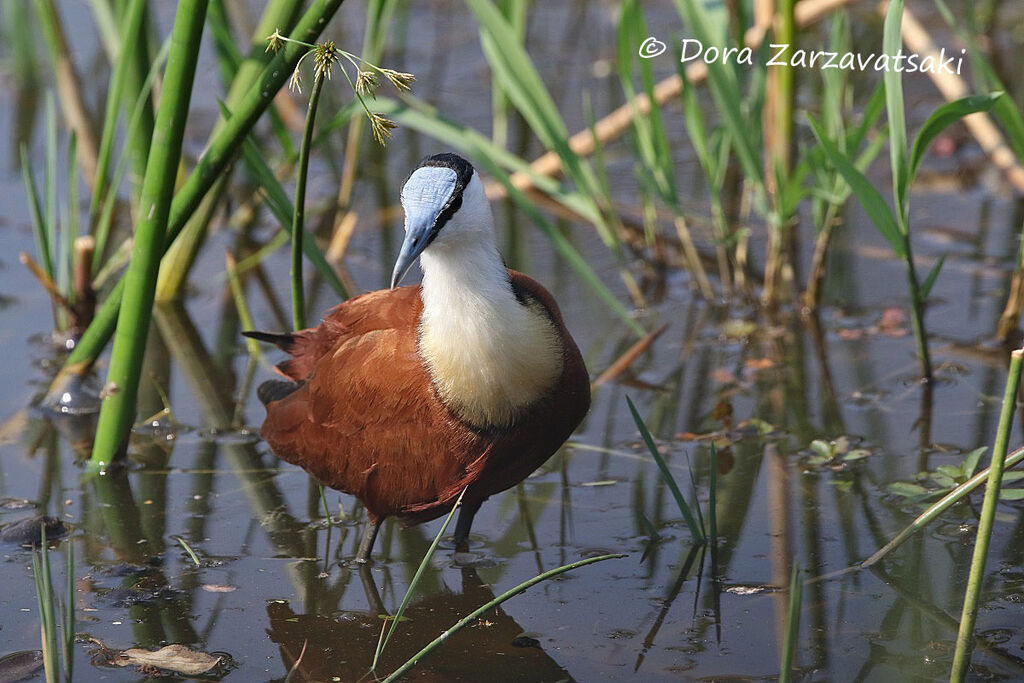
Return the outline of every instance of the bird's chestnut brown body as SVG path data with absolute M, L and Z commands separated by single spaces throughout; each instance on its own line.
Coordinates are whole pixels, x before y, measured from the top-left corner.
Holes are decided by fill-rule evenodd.
M 463 489 L 468 487 L 464 502 L 469 508 L 523 480 L 555 452 L 584 418 L 590 403 L 589 379 L 580 353 L 566 329 L 554 299 L 540 284 L 520 273 L 509 271 L 510 286 L 521 305 L 535 307 L 549 317 L 562 348 L 562 373 L 551 390 L 525 406 L 511 423 L 501 426 L 471 425 L 444 404 L 417 344 L 423 305 L 420 285 L 377 291 L 348 300 L 331 311 L 319 327 L 282 337 L 279 343 L 293 357 L 278 366 L 280 371 L 299 386 L 281 385 L 279 399 L 270 392 L 262 435 L 277 456 L 305 469 L 329 487 L 353 494 L 363 501 L 373 523 L 393 515 L 412 525 L 447 514 Z

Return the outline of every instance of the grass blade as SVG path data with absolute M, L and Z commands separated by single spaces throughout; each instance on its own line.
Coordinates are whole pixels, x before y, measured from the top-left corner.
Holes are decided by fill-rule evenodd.
M 516 29 L 489 0 L 465 0 L 479 21 L 481 32 L 481 44 L 494 78 L 498 80 L 514 105 L 546 147 L 558 154 L 566 174 L 594 207 L 593 212 L 597 219 L 594 224 L 605 244 L 617 254 L 619 249 L 618 238 L 598 209 L 599 184 L 592 170 L 568 145 L 569 134 L 561 115 L 526 51 L 518 39 Z
M 794 565 L 789 585 L 790 590 L 785 636 L 782 651 L 779 679 L 780 683 L 787 683 L 792 680 L 793 662 L 799 638 L 800 615 L 802 602 L 802 584 L 799 580 L 800 574 L 799 566 Z
M 417 586 L 423 574 L 430 562 L 443 535 L 456 511 L 460 509 L 463 497 L 467 489 L 463 489 L 441 527 L 424 556 L 413 577 L 396 613 L 390 618 L 391 624 L 386 636 L 379 642 L 375 652 L 371 670 L 375 670 L 379 659 L 382 654 L 409 604 Z
M 934 111 L 925 122 L 914 141 L 909 164 L 909 182 L 913 183 L 918 166 L 925 153 L 928 146 L 946 127 L 967 115 L 978 112 L 986 112 L 993 108 L 998 100 L 1003 97 L 1007 97 L 1002 91 L 986 94 L 969 96 L 945 104 Z
M 497 597 L 464 617 L 421 650 L 398 669 L 384 679 L 383 683 L 391 683 L 400 679 L 425 656 L 430 653 L 442 644 L 453 634 L 461 630 L 488 611 L 535 585 L 560 574 L 591 564 L 607 560 L 628 557 L 624 554 L 608 554 L 586 559 L 550 570 L 522 583 Z
M 697 524 L 696 520 L 663 458 L 659 452 L 647 427 L 637 410 L 631 399 L 627 395 L 626 400 L 634 421 L 650 454 L 655 461 L 686 522 L 695 543 L 700 544 L 706 542 L 706 538 Z
M 923 528 L 950 507 L 964 498 L 987 481 L 990 468 L 986 468 L 955 488 L 929 507 L 896 535 L 892 540 L 859 565 L 862 569 L 874 565 L 901 545 L 912 535 Z M 1024 448 L 1018 448 L 1005 458 L 1004 469 L 1008 469 L 1015 466 L 1024 460 Z
M 948 254 L 943 254 L 934 265 L 929 272 L 922 284 L 920 290 L 920 294 L 923 300 L 927 299 L 938 276 L 944 264 Z
M 74 662 L 73 649 L 75 634 L 75 616 L 74 545 L 73 540 L 69 538 L 66 542 L 67 551 L 66 572 L 66 592 L 65 596 L 66 602 L 63 613 L 63 668 L 65 676 L 65 681 L 73 681 L 73 672 Z
M 248 167 L 267 195 L 267 205 L 288 234 L 290 234 L 294 209 L 283 187 L 267 164 L 259 150 L 251 138 L 247 138 L 242 144 L 242 153 Z M 347 299 L 351 295 L 334 270 L 326 260 L 312 235 L 306 233 L 302 241 L 302 248 L 305 255 L 312 263 L 314 267 L 340 298 Z
M 54 276 L 52 254 L 48 228 L 43 217 L 38 190 L 35 181 L 31 164 L 26 147 L 22 144 L 20 151 L 22 173 L 29 205 L 32 226 L 35 239 L 37 255 L 42 263 L 44 270 L 51 280 Z
M 132 156 L 128 150 L 123 150 L 114 170 L 110 185 L 111 189 L 104 198 L 99 218 L 93 227 L 93 233 L 96 239 L 92 269 L 94 273 L 100 271 L 104 263 L 104 257 L 117 199 L 117 192 Z M 164 42 L 153 61 L 132 108 L 126 130 L 126 138 L 133 139 L 139 135 L 146 111 L 150 105 L 150 94 L 170 49 L 170 36 Z
M 91 227 L 95 228 L 100 216 L 100 206 L 107 192 L 116 192 L 116 185 L 108 185 L 108 179 L 117 125 L 125 84 L 127 80 L 135 48 L 130 44 L 141 35 L 146 5 L 145 0 L 131 0 L 123 13 L 121 23 L 118 29 L 121 41 L 116 62 L 111 75 L 106 100 L 103 124 L 97 163 L 96 176 L 89 210 Z M 91 228 L 90 234 L 95 234 Z
M 903 74 L 895 69 L 886 69 L 883 75 L 888 120 L 890 152 L 896 218 L 904 233 L 906 232 L 907 214 L 908 209 L 906 199 L 909 177 L 908 170 L 905 116 L 902 83 Z M 893 59 L 902 46 L 901 28 L 904 0 L 891 0 L 888 5 L 883 28 L 883 50 L 889 59 Z
M 825 134 L 820 125 L 809 112 L 808 117 L 814 133 L 826 155 L 843 177 L 876 227 L 900 258 L 905 258 L 907 253 L 906 238 L 900 227 L 882 196 L 862 172 L 857 169 L 845 154 L 841 153 Z
M 58 679 L 57 641 L 56 626 L 54 614 L 54 603 L 55 597 L 51 580 L 48 553 L 48 545 L 45 524 L 40 526 L 41 534 L 41 543 L 38 553 L 33 551 L 32 559 L 37 595 L 37 601 L 40 617 L 41 641 L 44 663 L 45 676 L 48 683 L 56 683 Z

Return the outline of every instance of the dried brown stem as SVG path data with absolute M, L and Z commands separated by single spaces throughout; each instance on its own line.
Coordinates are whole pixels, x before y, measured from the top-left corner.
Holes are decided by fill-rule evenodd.
M 48 293 L 55 304 L 70 314 L 73 314 L 73 307 L 59 290 L 54 282 L 26 251 L 19 254 L 19 261 L 25 265 L 36 278 Z
M 72 281 L 74 295 L 74 306 L 72 327 L 78 330 L 84 330 L 92 320 L 95 311 L 96 299 L 96 293 L 92 286 L 92 264 L 96 241 L 92 235 L 77 237 L 74 243 L 74 251 Z
M 667 324 L 659 327 L 635 343 L 615 361 L 597 378 L 591 384 L 592 389 L 614 380 L 634 363 L 642 354 L 646 352 L 657 338 L 668 328 Z
M 1009 182 L 1019 191 L 1024 191 L 1024 168 L 1004 140 L 1003 136 L 986 113 L 978 112 L 964 117 L 963 121 L 982 149 L 990 158 L 993 164 L 1003 172 Z M 909 7 L 905 7 L 901 25 L 903 41 L 909 51 L 919 54 L 926 58 L 930 55 L 938 64 L 940 51 L 926 30 L 915 17 Z M 960 76 L 939 70 L 935 73 L 927 72 L 936 87 L 947 101 L 954 101 L 970 94 L 968 86 Z
M 595 136 L 602 143 L 619 138 L 629 127 L 635 114 L 647 115 L 651 108 L 651 103 L 645 92 L 637 95 L 634 102 L 627 102 L 611 112 L 595 124 L 593 134 L 589 128 L 570 136 L 569 145 L 574 154 L 585 156 L 592 154 L 595 148 Z M 797 3 L 794 9 L 796 22 L 799 27 L 806 27 L 820 20 L 840 7 L 850 4 L 855 0 L 804 0 Z M 679 75 L 673 75 L 656 84 L 653 91 L 656 104 L 660 106 L 679 96 L 682 91 L 683 81 Z M 531 168 L 534 173 L 545 176 L 553 176 L 560 172 L 562 166 L 557 152 L 547 152 L 532 162 Z M 692 85 L 706 80 L 707 66 L 702 62 L 696 62 L 687 67 L 686 76 Z M 520 171 L 511 175 L 512 185 L 522 192 L 533 188 L 533 182 L 530 176 Z M 764 30 L 754 27 L 745 34 L 745 43 L 752 48 L 759 45 L 764 36 Z M 503 197 L 507 194 L 504 187 L 491 181 L 487 188 L 489 198 L 494 199 Z

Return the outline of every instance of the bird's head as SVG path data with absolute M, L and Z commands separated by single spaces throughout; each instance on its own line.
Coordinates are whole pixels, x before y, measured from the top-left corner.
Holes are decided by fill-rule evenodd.
M 405 239 L 394 268 L 391 287 L 397 286 L 423 251 L 430 247 L 438 248 L 481 239 L 493 240 L 492 220 L 483 185 L 471 164 L 457 154 L 443 153 L 425 158 L 406 180 L 401 192 L 401 200 L 405 214 Z

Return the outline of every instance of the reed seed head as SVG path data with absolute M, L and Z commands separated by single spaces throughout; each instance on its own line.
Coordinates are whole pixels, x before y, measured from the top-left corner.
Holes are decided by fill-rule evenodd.
M 330 80 L 331 76 L 331 69 L 338 59 L 338 52 L 333 41 L 325 41 L 325 42 L 317 44 L 313 51 L 316 76 Z
M 361 95 L 365 95 L 374 96 L 376 90 L 379 86 L 379 80 L 377 76 L 374 72 L 367 70 L 359 70 L 355 85 L 356 92 Z
M 266 51 L 272 51 L 276 53 L 278 51 L 282 48 L 286 39 L 281 33 L 279 29 L 275 28 L 274 32 L 266 38 L 268 44 L 267 45 Z
M 368 112 L 373 135 L 375 139 L 381 146 L 385 146 L 388 140 L 392 135 L 391 130 L 398 126 L 394 121 L 390 120 L 375 112 Z
M 412 73 L 400 72 L 390 69 L 383 68 L 381 72 L 394 86 L 399 92 L 407 92 L 411 90 L 411 84 L 415 81 L 415 77 Z

